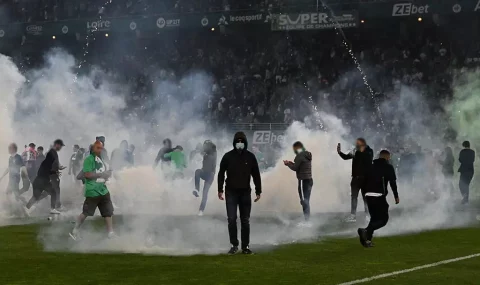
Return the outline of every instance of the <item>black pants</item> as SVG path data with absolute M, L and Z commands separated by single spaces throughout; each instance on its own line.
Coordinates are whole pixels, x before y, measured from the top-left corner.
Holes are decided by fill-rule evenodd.
M 368 208 L 367 204 L 365 200 L 366 181 L 365 177 L 361 176 L 356 176 L 358 177 L 352 177 L 351 184 L 351 213 L 352 215 L 356 215 L 358 200 L 358 196 L 359 192 L 361 192 L 364 203 L 365 211 L 368 215 Z
M 34 181 L 35 178 L 37 173 L 37 169 L 33 166 L 31 167 L 27 167 L 27 171 L 28 177 L 30 181 Z
M 55 174 L 56 175 L 51 175 L 50 178 L 51 184 L 56 195 L 56 204 L 55 208 L 59 208 L 61 207 L 60 196 L 60 178 L 59 176 Z
M 200 179 L 205 180 L 202 194 L 202 198 L 199 210 L 204 211 L 205 209 L 208 197 L 208 193 L 213 181 L 214 177 L 214 173 L 210 172 L 206 172 L 198 168 L 195 172 L 195 189 L 200 192 Z
M 473 178 L 474 173 L 472 172 L 461 172 L 460 176 L 459 185 L 460 191 L 462 195 L 463 199 L 463 202 L 468 202 L 469 200 L 469 187 L 471 182 Z
M 367 196 L 366 199 L 370 213 L 371 218 L 369 224 L 366 229 L 367 231 L 367 236 L 368 240 L 372 241 L 374 231 L 379 229 L 385 226 L 389 219 L 389 213 L 388 215 L 389 205 L 385 196 L 375 197 Z
M 49 177 L 41 177 L 37 176 L 34 181 L 32 185 L 33 191 L 33 196 L 30 200 L 27 205 L 27 208 L 29 208 L 38 201 L 45 197 L 47 196 L 45 195 L 41 195 L 45 193 L 51 196 L 51 209 L 55 209 L 57 201 L 56 194 L 56 193 L 50 181 Z
M 300 204 L 302 205 L 304 217 L 308 221 L 310 217 L 310 204 L 309 202 L 313 185 L 313 179 L 305 179 L 303 180 L 298 180 L 298 191 L 300 200 Z
M 239 245 L 238 237 L 237 224 L 237 208 L 240 212 L 241 232 L 241 241 L 242 249 L 247 248 L 250 242 L 250 226 L 249 222 L 251 210 L 252 203 L 251 196 L 251 189 L 235 189 L 231 190 L 226 190 L 226 205 L 228 221 L 228 228 L 229 232 L 230 242 L 234 247 Z

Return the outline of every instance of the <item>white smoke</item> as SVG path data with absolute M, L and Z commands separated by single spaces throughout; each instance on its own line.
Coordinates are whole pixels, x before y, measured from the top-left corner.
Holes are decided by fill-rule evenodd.
M 47 148 L 55 138 L 62 138 L 68 146 L 60 154 L 61 163 L 67 165 L 71 145 L 78 144 L 86 148 L 97 135 L 106 135 L 106 147 L 110 152 L 124 139 L 137 145 L 136 167 L 119 172 L 118 177 L 107 184 L 117 207 L 115 225 L 120 238 L 114 241 L 104 241 L 104 233 L 87 223 L 83 229 L 84 240 L 74 245 L 67 240 L 67 233 L 73 226 L 67 222 L 81 212 L 80 190 L 72 185 L 70 176 L 62 176 L 62 198 L 71 202 L 72 210 L 62 216 L 68 220 L 59 221 L 44 229 L 39 236 L 47 250 L 102 251 L 136 252 L 166 254 L 220 253 L 229 246 L 224 203 L 218 200 L 216 179 L 211 187 L 205 217 L 195 217 L 200 201 L 192 195 L 194 165 L 187 170 L 185 179 L 170 181 L 159 167 L 154 170 L 151 166 L 162 140 L 168 137 L 172 139 L 174 145 L 183 145 L 187 156 L 197 143 L 210 138 L 218 147 L 218 161 L 231 147 L 231 134 L 207 129 L 211 127 L 199 115 L 210 95 L 213 80 L 200 71 L 181 78 L 166 78 L 162 74 L 153 76 L 158 83 L 149 102 L 136 108 L 136 113 L 125 113 L 127 98 L 132 95 L 127 86 L 117 83 L 101 70 L 95 69 L 88 74 L 77 76 L 73 57 L 60 50 L 55 50 L 46 55 L 45 67 L 27 72 L 25 80 L 10 59 L 0 55 L 2 96 L 8 111 L 0 113 L 0 166 L 6 167 L 8 155 L 5 148 L 13 140 L 21 146 L 32 141 Z M 350 177 L 351 161 L 343 161 L 336 153 L 336 143 L 341 143 L 344 151 L 349 151 L 354 139 L 349 136 L 351 130 L 336 116 L 334 110 L 318 113 L 327 131 L 307 129 L 304 124 L 296 122 L 289 127 L 276 165 L 262 174 L 264 193 L 261 200 L 252 207 L 252 243 L 266 247 L 288 242 L 310 240 L 344 231 L 341 213 L 348 213 L 350 204 Z M 401 209 L 400 213 L 392 216 L 391 223 L 379 234 L 394 234 L 460 225 L 469 220 L 457 215 L 453 206 L 456 194 L 447 192 L 440 174 L 433 172 L 429 179 L 439 183 L 433 192 L 425 187 L 414 189 L 400 181 L 399 191 L 402 202 L 398 207 L 392 205 L 390 209 Z M 285 159 L 293 160 L 292 142 L 301 140 L 313 156 L 314 183 L 311 200 L 314 228 L 308 229 L 294 227 L 302 218 L 295 174 L 280 162 Z M 420 93 L 409 89 L 383 106 L 386 115 L 409 116 L 418 124 L 411 125 L 409 133 L 427 148 L 435 148 L 436 132 L 423 132 L 434 129 L 435 122 L 424 124 L 425 120 L 419 101 L 411 108 L 408 103 L 421 98 Z M 381 130 L 364 136 L 379 138 L 387 131 Z M 41 207 L 36 213 L 37 217 L 46 217 Z M 149 116 L 150 121 L 138 117 L 139 113 Z M 363 209 L 360 196 L 358 211 Z M 6 187 L 6 182 L 2 181 L 0 187 Z M 382 147 L 379 142 L 376 151 Z M 365 119 L 372 115 L 364 114 Z

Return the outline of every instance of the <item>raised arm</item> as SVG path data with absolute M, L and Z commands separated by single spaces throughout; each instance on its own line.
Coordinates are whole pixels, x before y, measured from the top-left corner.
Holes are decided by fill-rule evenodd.
M 348 160 L 353 159 L 353 155 L 350 153 L 346 154 L 342 153 L 344 152 L 338 151 L 339 156 L 344 160 Z

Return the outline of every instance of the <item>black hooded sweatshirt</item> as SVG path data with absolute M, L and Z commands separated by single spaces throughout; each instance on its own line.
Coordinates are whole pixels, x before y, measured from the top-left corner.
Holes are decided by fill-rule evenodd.
M 388 161 L 382 158 L 380 158 L 373 161 L 373 165 L 371 166 L 371 170 L 367 177 L 367 193 L 375 193 L 380 194 L 383 196 L 387 196 L 388 192 L 387 188 L 389 183 L 395 198 L 399 198 L 398 193 L 396 181 L 396 176 L 394 168 Z
M 369 170 L 370 170 L 372 164 L 374 153 L 373 155 L 373 150 L 368 146 L 367 145 L 364 151 L 364 152 L 357 150 L 353 156 L 351 153 L 346 154 L 339 152 L 340 157 L 345 160 L 353 159 L 352 164 L 352 177 L 365 176 L 367 175 Z
M 255 185 L 255 193 L 259 196 L 262 192 L 261 179 L 260 172 L 257 160 L 254 154 L 247 150 L 248 143 L 246 136 L 243 132 L 237 132 L 234 137 L 233 143 L 234 149 L 226 153 L 223 157 L 220 163 L 220 168 L 218 176 L 218 192 L 223 193 L 223 188 L 225 180 L 225 171 L 227 174 L 226 185 L 225 189 L 227 192 L 244 191 L 251 191 L 250 184 L 251 176 Z M 243 139 L 245 143 L 245 148 L 240 151 L 235 148 L 235 142 L 239 139 Z
M 50 175 L 55 174 L 56 174 L 59 169 L 58 155 L 57 151 L 52 148 L 48 152 L 45 158 L 41 164 L 38 171 L 37 176 L 38 177 L 45 179 L 49 179 Z

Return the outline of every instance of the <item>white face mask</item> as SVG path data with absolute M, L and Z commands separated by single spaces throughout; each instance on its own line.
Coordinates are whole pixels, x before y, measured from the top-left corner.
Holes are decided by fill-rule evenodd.
M 299 154 L 304 151 L 302 150 L 304 149 L 299 148 L 301 149 L 296 149 L 295 153 L 296 152 L 298 154 Z
M 239 142 L 235 144 L 236 149 L 241 150 L 243 150 L 245 146 L 245 144 L 241 142 Z

